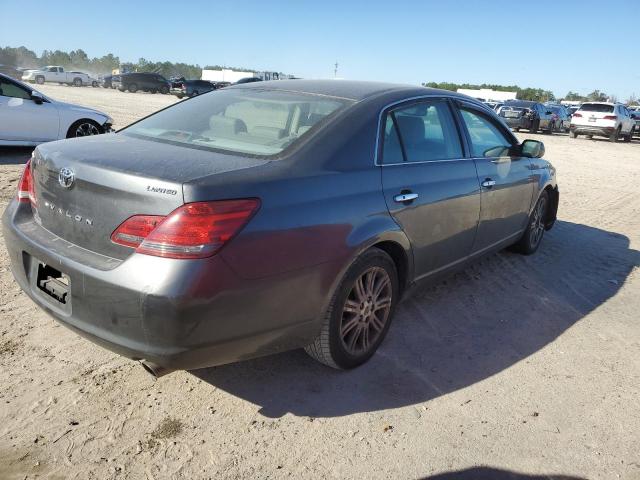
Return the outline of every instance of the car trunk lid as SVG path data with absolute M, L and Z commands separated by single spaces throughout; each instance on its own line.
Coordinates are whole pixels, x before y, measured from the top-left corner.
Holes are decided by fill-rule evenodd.
M 35 218 L 40 225 L 61 238 L 84 249 L 114 258 L 123 259 L 132 253 L 133 249 L 112 243 L 110 236 L 123 221 L 134 215 L 167 215 L 184 203 L 182 184 L 204 176 L 219 174 L 266 163 L 262 160 L 238 157 L 135 138 L 119 134 L 49 143 L 39 146 L 32 163 L 32 171 L 37 202 Z

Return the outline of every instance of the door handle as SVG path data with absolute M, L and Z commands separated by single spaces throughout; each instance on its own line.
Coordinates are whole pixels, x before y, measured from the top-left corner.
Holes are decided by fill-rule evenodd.
M 496 185 L 496 181 L 489 178 L 487 178 L 481 183 L 482 187 L 487 188 L 491 188 Z
M 410 202 L 418 198 L 419 196 L 418 194 L 414 193 L 402 193 L 395 196 L 394 197 L 394 201 L 399 203 Z

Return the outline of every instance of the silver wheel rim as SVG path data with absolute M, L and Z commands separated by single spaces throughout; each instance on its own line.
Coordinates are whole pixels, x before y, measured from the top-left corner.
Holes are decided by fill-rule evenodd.
M 535 248 L 540 241 L 543 235 L 545 226 L 544 223 L 544 219 L 546 207 L 546 200 L 543 196 L 539 201 L 533 213 L 531 222 L 530 227 L 530 242 L 531 246 Z
M 378 267 L 372 267 L 363 273 L 354 283 L 344 304 L 340 326 L 340 336 L 343 346 L 347 352 L 353 355 L 360 355 L 368 352 L 377 341 L 384 330 L 389 318 L 393 294 L 391 280 L 385 269 Z
M 77 126 L 75 133 L 75 137 L 79 137 L 96 135 L 101 134 L 99 130 L 93 123 L 85 122 Z

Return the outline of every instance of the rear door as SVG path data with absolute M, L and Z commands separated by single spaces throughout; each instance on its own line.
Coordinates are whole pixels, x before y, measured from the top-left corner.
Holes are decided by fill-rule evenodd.
M 480 204 L 480 191 L 474 162 L 464 156 L 460 135 L 449 102 L 443 98 L 433 98 L 393 106 L 382 114 L 378 159 L 381 166 L 383 190 L 389 211 L 411 241 L 414 258 L 415 275 L 419 278 L 442 271 L 463 261 L 470 254 L 479 220 Z
M 477 169 L 481 192 L 481 200 L 480 223 L 473 247 L 473 253 L 479 253 L 511 240 L 516 240 L 526 227 L 533 198 L 535 177 L 532 173 L 530 159 L 514 155 L 517 143 L 500 122 L 478 107 L 463 102 L 458 106 L 469 148 Z

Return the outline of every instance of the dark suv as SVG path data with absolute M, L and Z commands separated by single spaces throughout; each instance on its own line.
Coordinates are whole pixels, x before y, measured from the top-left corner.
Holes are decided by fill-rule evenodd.
M 205 80 L 183 80 L 181 81 L 172 82 L 170 93 L 177 96 L 178 98 L 182 98 L 186 96 L 191 97 L 214 90 L 218 87 L 213 83 Z
M 170 87 L 169 81 L 159 74 L 153 73 L 128 73 L 112 77 L 112 86 L 122 92 L 127 91 L 134 93 L 140 90 L 147 92 L 154 93 L 159 92 L 165 94 L 169 93 Z
M 508 126 L 518 132 L 521 128 L 529 130 L 531 133 L 535 133 L 539 130 L 543 130 L 546 133 L 552 133 L 556 128 L 553 112 L 549 108 L 538 102 L 530 101 L 517 100 L 507 102 L 498 110 L 498 114 Z

